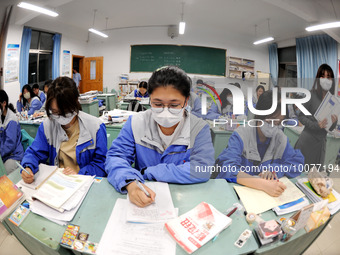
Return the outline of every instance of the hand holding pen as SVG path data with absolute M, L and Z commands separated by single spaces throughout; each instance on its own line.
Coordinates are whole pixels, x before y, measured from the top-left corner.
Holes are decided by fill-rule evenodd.
M 155 201 L 155 196 L 156 196 L 155 192 L 145 185 L 141 183 L 137 180 L 135 180 L 127 185 L 126 188 L 127 189 L 130 201 L 135 204 L 139 207 L 145 207 L 149 205 Z
M 33 182 L 34 180 L 34 175 L 31 169 L 27 167 L 25 168 L 24 168 L 17 162 L 15 163 L 19 166 L 18 167 L 22 169 L 22 173 L 21 174 L 22 178 L 24 181 L 24 182 L 29 184 Z

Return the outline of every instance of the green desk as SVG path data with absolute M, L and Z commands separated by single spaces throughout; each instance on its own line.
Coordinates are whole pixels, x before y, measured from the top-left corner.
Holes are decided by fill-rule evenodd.
M 2 160 L 1 155 L 0 156 L 0 177 L 7 174 L 7 173 Z
M 227 147 L 229 139 L 233 131 L 220 130 L 218 126 L 214 127 L 216 128 L 212 127 L 210 128 L 211 132 L 213 147 L 214 145 L 215 155 L 215 160 L 220 155 L 223 150 Z
M 334 164 L 336 161 L 340 147 L 340 138 L 335 138 L 335 137 L 331 135 L 327 135 L 325 158 L 324 165 L 328 166 L 330 164 Z M 284 129 L 284 132 L 287 136 L 292 147 L 294 147 L 303 129 L 300 127 L 288 127 Z
M 33 138 L 35 138 L 36 135 L 39 127 L 41 123 L 37 123 L 32 121 L 19 121 L 21 128 L 22 129 L 23 129 Z
M 89 233 L 89 241 L 99 242 L 100 240 L 117 198 L 125 198 L 127 197 L 116 192 L 112 186 L 108 183 L 105 177 L 101 183 L 94 183 L 88 193 L 75 217 L 71 223 L 79 225 L 81 232 Z M 13 224 L 6 219 L 3 223 L 17 238 L 28 251 L 32 254 L 38 255 L 55 254 L 73 254 L 71 250 L 65 248 L 60 246 L 59 242 L 66 227 L 58 225 L 40 216 L 30 213 L 22 224 L 18 227 Z M 191 185 L 178 185 L 170 184 L 170 189 L 175 207 L 179 207 L 179 214 L 183 214 L 203 201 L 210 203 L 222 212 L 231 207 L 237 199 L 236 195 L 231 186 L 225 180 L 211 180 L 206 183 Z M 242 214 L 232 216 L 233 222 L 226 230 L 222 232 L 214 243 L 210 242 L 194 253 L 197 254 L 235 254 L 246 254 L 254 252 L 258 247 L 253 235 L 241 249 L 234 246 L 234 242 L 245 229 L 249 227 Z M 16 171 L 9 176 L 16 183 L 19 179 L 19 173 Z M 176 254 L 186 254 L 186 252 L 177 245 Z
M 117 138 L 121 130 L 125 123 L 124 121 L 123 123 L 113 124 L 106 124 L 107 140 L 107 148 L 109 149 L 111 147 L 113 140 Z
M 82 112 L 83 111 L 87 113 L 96 117 L 99 117 L 99 108 L 98 101 L 93 101 L 95 102 L 87 103 L 81 103 L 82 108 Z
M 116 103 L 117 105 L 117 95 L 115 94 L 109 93 L 111 94 L 105 93 L 107 94 L 102 93 L 104 94 L 98 94 L 97 97 L 98 99 L 106 101 L 105 102 L 106 110 L 109 111 L 117 108 Z

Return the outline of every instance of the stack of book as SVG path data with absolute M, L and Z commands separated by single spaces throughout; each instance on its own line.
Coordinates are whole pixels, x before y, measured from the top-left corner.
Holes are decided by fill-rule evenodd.
M 299 178 L 296 183 L 297 187 L 299 187 L 313 203 L 316 203 L 326 199 L 328 199 L 328 205 L 329 210 L 332 215 L 336 213 L 340 208 L 340 195 L 337 191 L 333 189 L 331 193 L 325 198 L 323 198 L 318 194 L 316 192 L 313 188 L 308 180 L 308 178 Z

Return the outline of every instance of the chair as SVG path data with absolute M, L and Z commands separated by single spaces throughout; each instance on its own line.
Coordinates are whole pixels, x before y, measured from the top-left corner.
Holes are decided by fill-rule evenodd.
M 26 131 L 27 130 L 21 129 L 21 143 L 23 147 L 23 148 L 25 152 L 27 148 L 33 143 L 34 139 L 34 138 L 31 137 Z

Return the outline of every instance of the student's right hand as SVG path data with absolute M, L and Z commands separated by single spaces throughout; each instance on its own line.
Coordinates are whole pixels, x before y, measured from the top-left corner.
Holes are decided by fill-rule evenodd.
M 282 182 L 275 180 L 266 180 L 263 186 L 263 191 L 264 191 L 271 196 L 276 197 L 280 196 L 284 191 L 286 188 L 286 187 Z
M 139 207 L 145 207 L 149 205 L 155 201 L 155 197 L 156 195 L 154 191 L 153 191 L 149 188 L 146 185 L 142 184 L 144 188 L 148 191 L 151 197 L 150 198 L 146 196 L 146 194 L 139 188 L 135 182 L 132 182 L 126 186 L 126 190 L 127 189 L 130 201 L 135 204 Z
M 327 118 L 326 118 L 323 120 L 318 122 L 320 128 L 322 129 L 326 128 L 327 124 Z
M 34 175 L 31 169 L 27 167 L 25 169 L 31 174 L 29 175 L 24 171 L 23 170 L 21 174 L 23 181 L 24 179 L 24 182 L 29 184 L 33 182 L 34 180 Z

